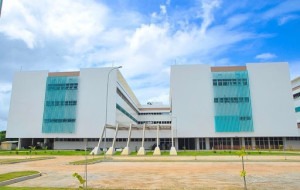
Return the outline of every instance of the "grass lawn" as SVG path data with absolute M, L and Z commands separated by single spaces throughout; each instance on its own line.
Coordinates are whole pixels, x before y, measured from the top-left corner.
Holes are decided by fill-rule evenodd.
M 77 155 L 81 156 L 85 155 L 85 151 L 83 150 L 36 150 L 32 152 L 29 151 L 31 150 L 23 150 L 5 151 L 1 150 L 0 152 L 0 156 L 3 155 L 7 156 L 8 155 L 25 155 L 29 156 L 31 155 L 33 156 L 38 155 L 59 156 L 64 156 L 73 155 L 71 156 Z M 184 151 L 178 151 L 178 156 L 216 156 L 237 155 L 238 150 L 207 150 L 195 151 L 188 150 Z M 290 156 L 294 155 L 296 156 L 300 156 L 300 151 L 286 151 L 284 152 L 280 150 L 246 150 L 247 155 L 251 156 L 252 155 L 256 155 L 260 156 L 267 155 L 267 156 L 274 155 L 283 155 Z M 161 153 L 162 156 L 169 156 L 169 151 L 162 150 Z M 146 151 L 146 156 L 151 156 L 153 155 L 153 151 Z M 114 155 L 115 156 L 121 156 L 121 152 L 117 151 Z M 136 156 L 137 152 L 130 152 L 130 156 Z M 92 156 L 88 154 L 91 152 L 90 151 L 86 151 L 89 158 Z M 94 157 L 104 155 L 103 151 L 100 155 L 94 155 Z
M 61 156 L 76 155 L 85 155 L 85 151 L 83 150 L 33 150 L 35 151 L 27 150 L 15 150 L 7 151 L 1 150 L 0 152 L 0 156 L 3 155 L 29 155 L 27 156 L 33 155 L 31 156 L 38 155 L 49 155 L 58 156 L 63 155 Z M 89 152 L 91 151 L 87 151 L 87 154 L 91 153 Z
M 85 165 L 86 162 L 88 165 L 98 163 L 104 160 L 104 158 L 102 157 L 98 157 L 96 158 L 89 159 L 85 160 L 81 160 L 72 162 L 69 162 L 69 164 L 74 165 Z
M 0 165 L 3 164 L 11 164 L 25 162 L 36 161 L 41 160 L 52 159 L 55 157 L 31 157 L 33 158 L 21 159 L 0 159 Z
M 17 172 L 12 172 L 8 173 L 0 174 L 0 182 L 16 178 L 20 177 L 27 176 L 35 174 L 37 174 L 40 172 L 36 171 L 21 171 Z M 2 187 L 1 188 L 2 190 Z
M 79 188 L 56 188 L 40 187 L 8 187 L 4 186 L 6 187 L 1 187 L 1 190 L 74 190 Z
M 178 151 L 177 154 L 179 156 L 234 156 L 238 155 L 239 150 L 218 150 L 212 151 L 214 150 L 192 151 L 187 150 L 185 151 Z M 259 150 L 261 151 L 253 150 L 246 150 L 246 154 L 250 156 L 252 155 L 255 156 L 269 156 L 276 155 L 276 156 L 280 155 L 285 156 L 283 155 L 290 156 L 300 156 L 300 151 L 286 151 L 286 152 L 275 150 L 270 150 L 272 151 L 266 150 Z M 161 151 L 161 155 L 164 156 L 169 156 L 169 151 Z M 153 151 L 147 151 L 146 154 L 146 156 L 151 156 L 153 155 Z M 130 156 L 136 156 L 137 154 L 137 152 L 132 152 L 131 151 Z M 117 153 L 113 155 L 115 156 L 119 156 L 121 154 Z

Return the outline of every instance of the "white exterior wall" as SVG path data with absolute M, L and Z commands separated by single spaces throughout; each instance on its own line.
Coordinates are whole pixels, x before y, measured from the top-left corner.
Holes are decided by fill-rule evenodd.
M 287 136 L 299 136 L 298 132 L 296 122 L 294 106 L 292 94 L 288 64 L 286 63 L 271 63 L 267 64 L 247 64 L 247 70 L 248 68 L 252 108 L 253 117 L 254 131 L 251 135 L 256 137 L 263 136 L 280 136 L 278 137 Z
M 42 129 L 44 106 L 44 102 L 46 90 L 46 82 L 48 75 L 48 71 L 30 72 L 18 72 L 14 78 L 10 110 L 8 122 L 7 135 L 8 138 L 99 138 L 102 132 L 105 122 L 106 98 L 107 79 L 108 73 L 112 68 L 102 68 L 94 69 L 81 69 L 79 78 L 77 104 L 77 115 L 76 120 L 75 133 L 42 133 Z M 109 124 L 116 125 L 116 70 L 113 70 L 110 75 L 110 79 L 108 87 L 107 122 Z M 109 130 L 107 135 L 110 135 Z
M 108 73 L 113 68 L 100 68 L 98 69 L 92 68 L 90 69 L 81 69 L 80 73 L 78 94 L 77 107 L 76 134 L 70 134 L 70 138 L 99 138 L 102 132 L 105 122 L 106 100 L 106 93 Z M 116 70 L 113 70 L 110 74 L 108 88 L 107 120 L 107 124 L 115 125 L 116 123 L 116 83 Z M 60 135 L 66 137 L 66 135 L 62 134 Z M 107 135 L 110 135 L 110 130 Z
M 180 65 L 176 66 L 171 66 L 171 96 L 172 118 L 172 124 L 175 131 L 175 137 L 194 137 L 215 136 L 214 129 L 214 115 L 213 94 L 212 79 L 211 70 L 209 65 Z
M 42 136 L 42 125 L 43 119 L 44 103 L 46 84 L 48 73 L 47 71 L 36 71 L 32 72 L 17 72 L 14 77 L 13 82 L 10 107 L 8 119 L 7 134 L 6 138 L 34 138 Z
M 247 69 L 249 74 L 249 78 L 254 128 L 254 132 L 232 132 L 216 133 L 214 123 L 214 111 L 212 77 L 211 69 L 209 65 L 186 65 L 172 66 L 171 71 L 171 101 L 173 126 L 177 132 L 176 137 L 266 137 L 270 137 L 299 136 L 297 128 L 290 81 L 289 71 L 287 63 L 275 63 L 271 64 L 247 64 Z

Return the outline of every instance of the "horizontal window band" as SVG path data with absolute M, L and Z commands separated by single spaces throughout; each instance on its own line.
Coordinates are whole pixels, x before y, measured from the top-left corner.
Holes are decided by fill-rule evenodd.
M 72 106 L 77 105 L 77 101 L 46 101 L 46 106 Z
M 76 119 L 44 119 L 44 123 L 72 123 L 76 122 Z
M 214 98 L 214 103 L 247 103 L 251 100 L 250 99 L 249 97 L 224 97 L 222 98 Z

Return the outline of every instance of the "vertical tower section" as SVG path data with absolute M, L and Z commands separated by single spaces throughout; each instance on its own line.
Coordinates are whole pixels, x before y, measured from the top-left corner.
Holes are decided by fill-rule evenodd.
M 76 119 L 77 98 L 78 90 L 78 76 L 48 76 L 46 83 L 46 91 L 45 95 L 44 108 L 42 130 L 43 133 L 75 133 Z
M 248 74 L 247 68 L 241 67 L 244 69 L 233 70 L 234 68 L 228 70 L 216 69 L 212 69 L 213 87 L 214 96 L 215 124 L 215 132 L 254 132 L 253 125 L 252 112 L 250 92 Z

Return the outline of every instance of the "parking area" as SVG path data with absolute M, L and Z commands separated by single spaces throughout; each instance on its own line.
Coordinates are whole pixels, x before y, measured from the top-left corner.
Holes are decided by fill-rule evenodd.
M 181 157 L 173 157 L 171 161 L 163 160 L 159 157 L 152 157 L 151 160 L 142 160 L 133 162 L 129 161 L 126 157 L 117 161 L 96 163 L 98 164 L 88 165 L 88 186 L 95 188 L 120 189 L 211 189 L 243 189 L 243 182 L 240 176 L 241 166 L 237 156 L 233 157 L 223 156 L 215 157 L 208 156 L 202 157 L 197 160 L 185 160 Z M 264 156 L 265 162 L 254 161 L 260 157 L 251 157 L 252 162 L 246 162 L 245 167 L 247 174 L 247 182 L 249 189 L 297 189 L 300 185 L 300 156 L 292 156 L 293 161 L 285 161 L 282 157 Z M 37 161 L 6 165 L 0 165 L 0 173 L 25 170 L 36 170 L 42 172 L 42 176 L 38 178 L 18 183 L 10 186 L 22 187 L 78 187 L 78 181 L 71 175 L 76 172 L 84 176 L 85 166 L 81 165 L 70 165 L 69 162 L 84 159 L 84 156 L 56 156 L 55 159 Z M 2 155 L 0 159 L 9 158 Z M 280 158 L 283 162 L 279 162 Z

